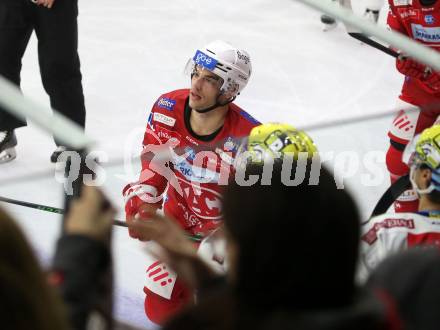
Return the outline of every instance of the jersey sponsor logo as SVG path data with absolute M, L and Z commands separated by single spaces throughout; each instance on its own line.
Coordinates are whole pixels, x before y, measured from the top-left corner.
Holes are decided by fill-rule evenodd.
M 429 43 L 435 43 L 440 42 L 440 27 L 425 27 L 419 24 L 411 24 L 412 33 L 414 38 L 415 39 L 423 41 Z
M 412 0 L 393 0 L 394 7 L 395 6 L 403 6 L 412 5 Z
M 170 111 L 173 111 L 173 109 L 177 101 L 163 97 L 162 97 L 158 100 L 157 105 L 158 107 L 163 108 Z
M 170 274 L 163 263 L 159 261 L 157 261 L 148 267 L 147 270 L 148 277 L 152 279 L 155 282 L 159 282 L 161 286 L 165 286 L 171 283 L 172 283 L 172 279 L 168 278 Z
M 196 155 L 195 151 L 191 148 L 189 147 L 185 147 L 185 154 L 189 155 L 187 157 L 188 160 L 193 161 L 195 159 Z
M 147 279 L 145 287 L 156 294 L 167 299 L 170 299 L 175 282 L 177 277 L 176 273 L 175 273 L 168 269 L 167 265 L 160 261 L 156 261 L 148 267 L 146 271 L 147 275 Z
M 153 120 L 157 122 L 159 122 L 171 127 L 175 125 L 176 119 L 165 115 L 160 113 L 154 113 Z
M 224 150 L 230 152 L 235 152 L 239 149 L 238 148 L 239 143 L 235 141 L 232 137 L 229 136 L 226 140 L 224 144 Z
M 412 219 L 397 219 L 389 218 L 377 223 L 375 223 L 371 229 L 361 237 L 361 240 L 365 242 L 370 245 L 372 245 L 377 239 L 377 232 L 382 229 L 389 229 L 393 228 L 400 227 L 411 229 L 415 229 L 414 220 Z
M 218 61 L 215 59 L 202 52 L 199 50 L 198 49 L 196 53 L 193 58 L 193 59 L 195 63 L 202 66 L 207 69 L 211 71 L 216 67 Z
M 426 23 L 431 25 L 435 23 L 435 20 L 433 15 L 425 15 L 424 19 Z
M 185 221 L 185 226 L 188 227 L 193 227 L 201 223 L 200 219 L 199 219 L 193 214 L 192 214 L 184 204 L 179 202 L 177 206 L 181 209 L 183 217 Z
M 183 156 L 177 156 L 177 155 L 173 158 L 173 162 L 176 170 L 180 172 L 187 180 L 200 183 L 205 183 L 210 182 L 215 183 L 219 182 L 220 174 L 207 168 L 198 167 L 188 162 L 186 158 L 187 154 L 188 153 L 184 153 L 185 157 Z M 208 162 L 215 162 L 216 165 L 218 158 L 212 159 L 214 158 L 208 158 Z
M 202 219 L 208 219 L 212 220 L 221 219 L 221 197 L 220 193 L 214 190 L 206 188 L 199 184 L 184 180 L 185 179 L 178 178 L 179 182 L 186 197 L 188 208 L 198 217 Z
M 198 146 L 199 145 L 194 139 L 187 135 L 184 137 L 191 143 Z
M 158 127 L 157 133 L 158 137 L 165 142 L 169 141 L 173 143 L 173 145 L 178 145 L 176 144 L 180 143 L 181 137 L 181 135 L 174 131 L 171 131 L 167 129 L 160 127 L 159 129 Z
M 420 12 L 418 9 L 406 8 L 400 8 L 398 9 L 397 10 L 399 15 L 402 20 L 411 19 L 409 18 L 418 20 L 420 16 Z

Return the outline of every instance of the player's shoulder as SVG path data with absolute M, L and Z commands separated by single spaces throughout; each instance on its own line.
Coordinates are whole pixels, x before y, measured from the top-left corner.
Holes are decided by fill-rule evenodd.
M 422 219 L 425 217 L 416 213 L 407 212 L 403 213 L 387 213 L 373 217 L 366 223 L 361 228 L 368 228 L 376 226 L 377 227 L 383 228 L 406 227 L 412 227 L 411 223 L 413 223 L 415 219 Z M 378 226 L 379 223 L 382 226 Z
M 245 129 L 250 130 L 254 127 L 260 125 L 261 123 L 251 115 L 247 112 L 237 105 L 231 102 L 229 110 L 229 115 L 231 119 L 232 122 L 236 124 L 237 127 L 241 127 Z
M 391 8 L 395 7 L 412 6 L 413 4 L 413 0 L 388 0 L 389 5 Z
M 157 110 L 163 109 L 171 112 L 180 106 L 181 107 L 183 107 L 187 98 L 188 98 L 189 93 L 189 89 L 178 89 L 180 90 L 176 90 L 169 92 L 165 93 L 159 96 L 159 97 L 156 101 L 153 107 Z
M 183 112 L 185 105 L 186 100 L 189 94 L 189 89 L 182 89 L 180 90 L 176 90 L 162 94 L 158 98 L 153 105 L 149 116 L 148 121 L 149 125 L 155 126 L 157 125 L 161 126 L 166 125 L 163 127 L 169 128 L 173 127 L 174 130 L 176 126 L 181 125 L 183 116 Z
M 375 241 L 378 232 L 400 230 L 402 229 L 409 230 L 415 229 L 416 225 L 419 221 L 424 221 L 425 217 L 416 213 L 387 213 L 371 218 L 368 222 L 362 225 L 361 232 L 361 240 L 366 242 Z

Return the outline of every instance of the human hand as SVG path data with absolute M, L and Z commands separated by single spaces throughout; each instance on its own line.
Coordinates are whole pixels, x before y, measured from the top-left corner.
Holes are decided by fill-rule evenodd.
M 41 5 L 49 9 L 51 9 L 55 1 L 56 0 L 30 0 L 33 2 L 37 5 Z
M 126 218 L 127 224 L 130 224 L 134 219 L 138 219 L 147 220 L 156 213 L 157 209 L 161 209 L 161 202 L 157 203 L 148 203 L 138 196 L 134 196 L 127 201 L 125 205 Z M 139 233 L 134 229 L 129 227 L 129 235 L 133 238 L 140 239 Z
M 402 74 L 411 77 L 419 79 L 422 79 L 426 74 L 426 66 L 410 58 L 403 56 L 399 56 L 396 61 L 396 69 Z
M 432 72 L 425 78 L 421 80 L 425 83 L 424 84 L 428 87 L 430 93 L 436 93 L 440 92 L 440 76 L 438 72 Z
M 102 208 L 106 200 L 103 194 L 95 187 L 84 186 L 80 198 L 72 201 L 69 212 L 66 216 L 65 225 L 65 232 L 68 234 L 78 234 L 90 237 L 91 238 L 105 242 L 109 239 L 111 231 L 112 223 L 115 211 L 112 207 Z

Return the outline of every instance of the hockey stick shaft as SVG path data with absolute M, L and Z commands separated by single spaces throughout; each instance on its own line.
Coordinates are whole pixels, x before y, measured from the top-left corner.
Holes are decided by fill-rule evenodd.
M 17 200 L 4 197 L 0 196 L 0 202 L 17 205 L 30 208 L 36 209 L 38 210 L 52 213 L 61 214 L 61 215 L 65 213 L 64 209 L 40 204 Z M 123 221 L 117 219 L 113 219 L 113 225 L 123 227 L 128 227 L 127 222 Z M 187 238 L 191 240 L 196 242 L 200 242 L 203 238 L 197 235 L 187 235 Z
M 16 205 L 22 206 L 52 213 L 60 214 L 64 214 L 65 210 L 61 208 L 58 208 L 50 206 L 39 204 L 28 202 L 12 199 L 0 196 L 0 202 L 3 202 Z M 128 227 L 126 223 L 120 220 L 113 220 L 113 225 L 124 227 Z
M 366 35 L 372 36 L 384 43 L 390 45 L 394 48 L 401 50 L 404 54 L 413 58 L 427 65 L 436 70 L 440 70 L 440 56 L 438 52 L 415 41 L 408 37 L 394 31 L 390 31 L 373 23 L 363 19 L 361 19 L 350 10 L 331 2 L 319 0 L 295 0 L 316 9 L 332 17 L 341 21 L 347 26 L 349 26 L 351 31 L 355 29 Z
M 398 197 L 406 190 L 411 188 L 411 184 L 409 178 L 409 174 L 401 177 L 390 186 L 384 193 L 377 203 L 370 217 L 370 218 L 381 214 L 385 213 Z
M 392 49 L 379 43 L 365 35 L 361 33 L 355 32 L 348 32 L 349 35 L 354 38 L 366 44 L 383 52 L 395 58 L 399 57 L 399 53 Z

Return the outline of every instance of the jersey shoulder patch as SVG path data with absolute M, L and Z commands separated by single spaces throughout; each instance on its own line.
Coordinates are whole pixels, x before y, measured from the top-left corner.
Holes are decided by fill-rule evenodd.
M 181 90 L 176 90 L 171 92 L 165 93 L 160 96 L 155 103 L 154 106 L 158 108 L 164 109 L 171 112 L 176 109 L 176 104 L 182 102 L 182 100 L 184 103 L 189 94 L 189 90 L 187 89 L 179 89 Z
M 382 230 L 389 230 L 395 228 L 399 228 L 415 229 L 415 220 L 413 219 L 418 216 L 415 214 L 406 213 L 402 213 L 397 215 L 393 214 L 388 215 L 386 214 L 370 219 L 368 223 L 363 226 L 362 231 L 361 240 L 371 246 L 377 240 L 378 236 L 378 232 Z
M 240 109 L 240 110 L 239 114 L 248 121 L 254 125 L 258 125 L 261 123 L 251 115 L 245 111 Z
M 412 0 L 393 0 L 393 5 L 397 7 L 398 6 L 405 6 L 412 5 Z

